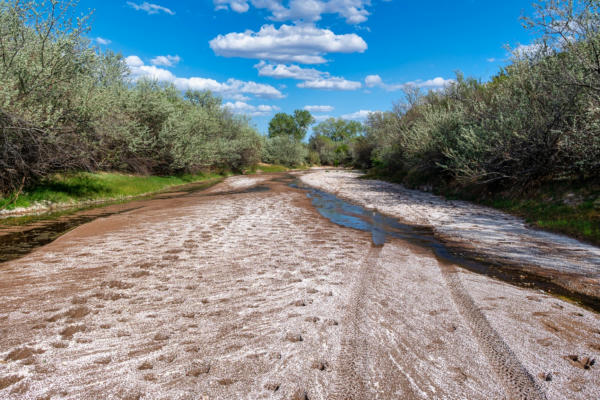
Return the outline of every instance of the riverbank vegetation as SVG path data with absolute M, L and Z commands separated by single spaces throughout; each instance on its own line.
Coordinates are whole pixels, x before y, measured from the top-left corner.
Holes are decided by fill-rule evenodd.
M 308 128 L 316 122 L 307 110 L 296 110 L 293 114 L 277 113 L 271 121 L 267 137 L 260 135 L 246 117 L 234 115 L 210 92 L 189 91 L 184 94 L 171 85 L 145 80 L 134 81 L 121 55 L 95 48 L 86 36 L 89 31 L 89 16 L 76 16 L 74 0 L 32 2 L 0 0 L 0 199 L 0 208 L 60 196 L 51 192 L 58 179 L 70 179 L 66 192 L 99 193 L 106 189 L 93 180 L 102 176 L 105 181 L 110 174 L 92 174 L 101 171 L 151 176 L 159 175 L 171 180 L 165 176 L 190 176 L 227 171 L 255 171 L 260 161 L 287 168 L 305 165 L 347 165 L 369 170 L 371 175 L 451 196 L 487 203 L 522 215 L 542 227 L 558 230 L 600 242 L 600 190 L 600 3 L 596 0 L 558 0 L 538 1 L 534 16 L 523 18 L 524 26 L 538 34 L 535 43 L 511 49 L 512 61 L 487 82 L 458 75 L 455 81 L 440 90 L 423 93 L 414 85 L 406 85 L 404 99 L 388 111 L 370 114 L 364 124 L 332 118 L 315 125 L 308 143 L 304 141 Z
M 332 165 L 349 165 L 369 171 L 369 176 L 381 178 L 450 196 L 481 202 L 520 215 L 540 227 L 566 233 L 600 244 L 600 3 L 596 0 L 567 1 L 550 0 L 534 3 L 535 15 L 523 18 L 524 26 L 536 33 L 538 38 L 534 43 L 510 49 L 511 62 L 488 81 L 484 82 L 458 74 L 453 82 L 441 89 L 424 93 L 415 85 L 404 86 L 404 98 L 389 111 L 371 113 L 363 125 L 332 119 L 317 125 L 309 144 L 311 161 Z
M 337 165 L 348 165 L 353 163 L 353 159 L 352 148 L 356 146 L 359 139 L 364 132 L 364 128 L 362 124 L 356 121 L 350 121 L 339 118 L 329 118 L 313 127 L 313 134 L 310 139 L 308 144 L 309 152 L 309 161 L 314 164 Z
M 532 44 L 512 49 L 512 62 L 486 83 L 458 75 L 456 81 L 441 90 L 423 94 L 415 87 L 405 87 L 405 101 L 395 105 L 391 111 L 370 114 L 366 122 L 366 134 L 353 144 L 353 165 L 370 170 L 372 175 L 447 195 L 479 201 L 522 215 L 539 226 L 571 234 L 600 243 L 600 210 L 598 184 L 600 177 L 600 3 L 594 0 L 570 1 L 553 0 L 535 3 L 535 16 L 523 18 L 525 27 L 538 33 L 538 40 Z
M 8 197 L 0 198 L 0 209 L 26 208 L 36 206 L 70 204 L 75 205 L 86 202 L 119 200 L 143 195 L 156 193 L 172 187 L 192 183 L 217 181 L 225 175 L 214 173 L 186 174 L 177 176 L 146 176 L 117 173 L 110 173 L 102 172 L 98 173 L 81 172 L 77 173 L 55 174 L 48 177 L 23 193 L 17 198 Z
M 221 99 L 208 92 L 187 91 L 184 95 L 171 85 L 150 81 L 132 81 L 122 56 L 95 48 L 87 37 L 89 16 L 75 16 L 75 1 L 49 0 L 41 2 L 23 2 L 11 0 L 0 0 L 0 195 L 16 196 L 26 189 L 42 184 L 56 173 L 107 171 L 153 175 L 171 175 L 194 174 L 203 171 L 225 170 L 240 171 L 260 161 L 262 138 L 245 117 L 236 116 L 221 105 Z
M 450 189 L 466 189 L 484 194 L 507 190 L 524 191 L 550 181 L 598 179 L 600 175 L 600 28 L 599 2 L 590 0 L 578 2 L 548 1 L 537 4 L 537 15 L 524 19 L 526 26 L 541 33 L 539 40 L 531 45 L 513 50 L 513 61 L 487 83 L 459 75 L 454 83 L 439 91 L 432 91 L 425 95 L 418 94 L 406 97 L 411 101 L 388 112 L 373 114 L 368 118 L 366 141 L 371 147 L 370 167 L 411 185 L 429 184 Z
M 308 110 L 295 110 L 293 114 L 278 113 L 270 120 L 268 131 L 268 137 L 264 138 L 263 146 L 262 159 L 265 163 L 279 164 L 289 167 L 299 166 L 304 164 L 307 160 L 308 152 L 306 144 L 302 142 L 306 135 L 309 126 L 314 123 L 314 119 Z

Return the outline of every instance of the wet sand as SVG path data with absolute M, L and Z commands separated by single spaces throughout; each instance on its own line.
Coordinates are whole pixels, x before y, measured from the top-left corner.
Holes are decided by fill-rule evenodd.
M 372 247 L 370 233 L 341 227 L 320 216 L 302 190 L 289 188 L 281 173 L 255 177 L 234 177 L 206 191 L 175 199 L 155 200 L 139 209 L 95 220 L 20 259 L 0 265 L 0 398 L 135 399 L 461 399 L 517 398 L 580 399 L 600 398 L 600 357 L 600 315 L 537 291 L 520 288 L 439 261 L 429 250 L 393 238 L 382 247 Z M 270 190 L 251 190 L 258 185 Z
M 521 219 L 494 209 L 463 201 L 449 201 L 429 193 L 407 189 L 399 185 L 375 180 L 359 179 L 360 172 L 338 171 L 321 171 L 303 176 L 302 181 L 311 186 L 334 193 L 340 197 L 370 209 L 374 209 L 412 225 L 428 227 L 433 230 L 436 237 L 449 247 L 458 249 L 474 258 L 478 258 L 519 271 L 536 275 L 567 290 L 593 299 L 600 304 L 600 248 L 579 241 L 565 236 L 531 228 Z

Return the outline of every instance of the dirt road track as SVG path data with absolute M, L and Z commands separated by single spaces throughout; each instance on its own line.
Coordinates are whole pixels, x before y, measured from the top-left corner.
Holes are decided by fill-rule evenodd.
M 0 398 L 133 399 L 303 399 L 476 399 L 503 398 L 600 399 L 600 365 L 589 365 L 592 359 L 600 359 L 600 319 L 598 315 L 544 294 L 512 286 L 441 263 L 427 250 L 394 239 L 381 248 L 372 246 L 369 233 L 342 228 L 319 216 L 302 191 L 289 188 L 279 174 L 259 177 L 235 177 L 205 192 L 182 198 L 153 201 L 138 210 L 91 222 L 21 259 L 0 265 Z M 244 191 L 255 184 L 270 188 L 266 191 Z

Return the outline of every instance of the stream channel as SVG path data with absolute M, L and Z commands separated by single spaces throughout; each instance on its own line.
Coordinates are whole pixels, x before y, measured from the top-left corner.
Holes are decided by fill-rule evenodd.
M 338 225 L 347 228 L 370 232 L 373 246 L 383 246 L 391 240 L 403 240 L 432 251 L 440 262 L 455 264 L 473 272 L 486 275 L 519 286 L 542 290 L 568 299 L 600 313 L 600 299 L 580 293 L 574 293 L 544 278 L 520 268 L 487 262 L 478 256 L 459 248 L 451 248 L 438 239 L 431 228 L 404 224 L 395 219 L 343 200 L 332 194 L 303 185 L 296 177 L 286 174 L 271 179 L 272 182 L 284 183 L 294 190 L 300 190 L 306 193 L 319 214 Z M 128 212 L 140 207 L 140 205 L 119 208 L 115 211 L 99 208 L 94 213 L 78 212 L 55 221 L 48 221 L 30 229 L 0 235 L 0 263 L 19 258 L 42 246 L 51 242 L 63 234 L 81 225 L 98 218 Z M 232 195 L 253 192 L 269 192 L 268 182 L 239 191 L 208 193 L 200 193 L 207 186 L 191 184 L 172 193 L 163 193 L 149 197 L 149 200 L 182 197 L 196 194 L 209 196 L 222 195 Z

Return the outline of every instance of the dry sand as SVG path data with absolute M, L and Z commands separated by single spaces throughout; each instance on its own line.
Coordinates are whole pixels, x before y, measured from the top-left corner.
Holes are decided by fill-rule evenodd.
M 259 177 L 235 177 L 204 192 L 178 199 L 156 200 L 137 210 L 88 223 L 21 259 L 0 265 L 0 399 L 64 398 L 69 399 L 497 399 L 600 399 L 600 366 L 591 360 L 600 360 L 600 316 L 542 293 L 515 287 L 441 263 L 428 251 L 395 239 L 382 247 L 372 247 L 369 233 L 342 228 L 319 216 L 302 191 L 286 187 L 279 173 Z M 257 184 L 270 186 L 270 191 L 231 192 Z

